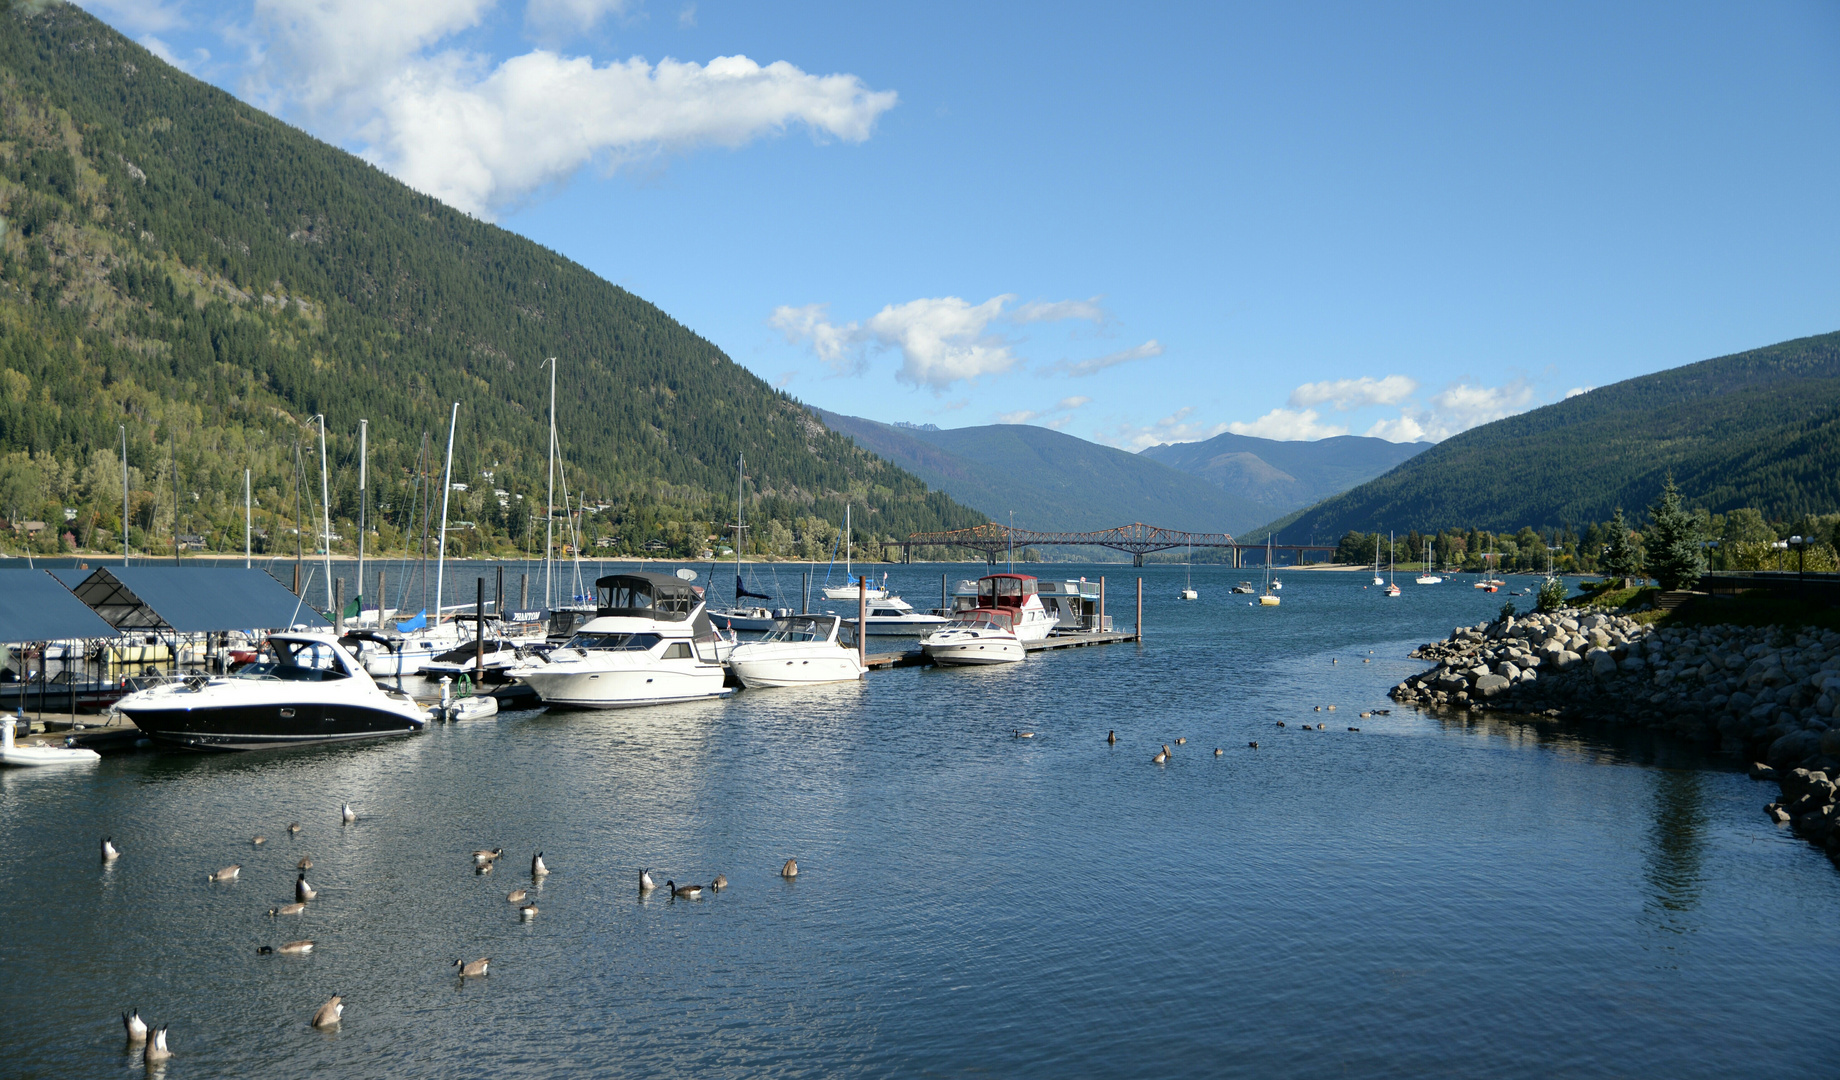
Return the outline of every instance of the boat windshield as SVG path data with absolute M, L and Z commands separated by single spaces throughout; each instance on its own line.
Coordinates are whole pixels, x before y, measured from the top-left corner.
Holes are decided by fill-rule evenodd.
M 350 674 L 338 652 L 329 642 L 316 641 L 278 640 L 271 639 L 263 644 L 255 660 L 238 672 L 238 676 L 252 678 L 272 678 L 287 681 L 326 681 L 348 678 Z
M 946 629 L 970 629 L 987 628 L 1008 632 L 1013 630 L 1013 618 L 1010 613 L 999 611 L 966 611 L 953 618 Z
M 762 640 L 770 642 L 822 642 L 827 641 L 837 620 L 833 618 L 799 617 L 777 621 L 772 629 Z
M 578 633 L 571 638 L 565 648 L 599 651 L 648 651 L 663 639 L 657 633 Z

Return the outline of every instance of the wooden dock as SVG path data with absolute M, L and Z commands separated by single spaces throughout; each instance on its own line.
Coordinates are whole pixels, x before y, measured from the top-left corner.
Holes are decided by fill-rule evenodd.
M 1024 643 L 1028 653 L 1138 641 L 1140 636 L 1131 632 L 1099 632 L 1095 631 L 1051 636 L 1042 640 Z M 922 650 L 917 647 L 903 652 L 867 654 L 865 664 L 870 669 L 887 669 L 927 665 L 931 663 Z

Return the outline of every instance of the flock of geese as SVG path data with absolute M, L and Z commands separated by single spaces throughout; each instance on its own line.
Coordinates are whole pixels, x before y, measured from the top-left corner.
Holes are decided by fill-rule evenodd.
M 168 1043 L 168 1026 L 151 1027 L 135 1009 L 121 1015 L 129 1047 L 143 1047 L 143 1060 L 150 1069 L 164 1065 L 173 1055 Z M 314 865 L 308 855 L 298 860 L 294 902 L 268 909 L 269 917 L 301 914 L 320 891 L 309 884 L 305 874 Z M 344 1009 L 342 995 L 334 994 L 315 1011 L 309 1026 L 323 1030 L 339 1026 Z M 728 887 L 727 877 L 719 873 L 708 887 L 696 884 L 680 885 L 668 878 L 664 884 L 672 898 L 698 899 L 705 891 L 718 892 Z M 305 938 L 276 946 L 262 945 L 257 950 L 258 955 L 302 955 L 312 951 L 316 942 Z M 520 921 L 532 921 L 540 911 L 534 902 L 526 903 L 530 890 L 520 887 L 508 892 L 506 901 L 518 907 Z M 471 961 L 456 959 L 451 963 L 462 980 L 487 976 L 490 958 L 484 957 Z M 475 850 L 471 855 L 475 874 L 489 874 L 505 850 L 501 848 Z M 106 865 L 121 857 L 122 852 L 110 836 L 100 839 L 100 860 Z M 234 863 L 208 875 L 208 884 L 237 880 L 243 867 Z M 540 850 L 531 859 L 532 882 L 540 883 L 550 872 Z M 655 891 L 656 885 L 647 867 L 639 872 L 639 894 L 643 897 Z M 800 872 L 796 859 L 787 859 L 779 872 L 784 879 L 796 878 Z M 341 824 L 352 825 L 358 817 L 348 802 L 341 807 Z M 297 821 L 286 827 L 290 835 L 298 834 L 303 826 Z M 266 836 L 252 837 L 252 847 L 266 844 Z

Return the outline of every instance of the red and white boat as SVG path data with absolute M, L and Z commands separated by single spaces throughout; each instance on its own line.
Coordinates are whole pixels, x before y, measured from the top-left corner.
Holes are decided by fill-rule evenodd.
M 1047 611 L 1038 595 L 1037 579 L 1030 575 L 996 574 L 979 579 L 975 596 L 957 596 L 951 621 L 921 641 L 923 651 L 937 664 L 981 665 L 1017 662 L 1026 658 L 1026 643 L 1045 639 L 1060 619 Z

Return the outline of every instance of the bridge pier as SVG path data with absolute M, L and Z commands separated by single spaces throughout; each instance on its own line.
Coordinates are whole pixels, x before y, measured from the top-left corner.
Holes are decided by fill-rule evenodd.
M 1140 567 L 1144 566 L 1144 556 L 1142 552 L 1133 553 L 1133 567 Z

